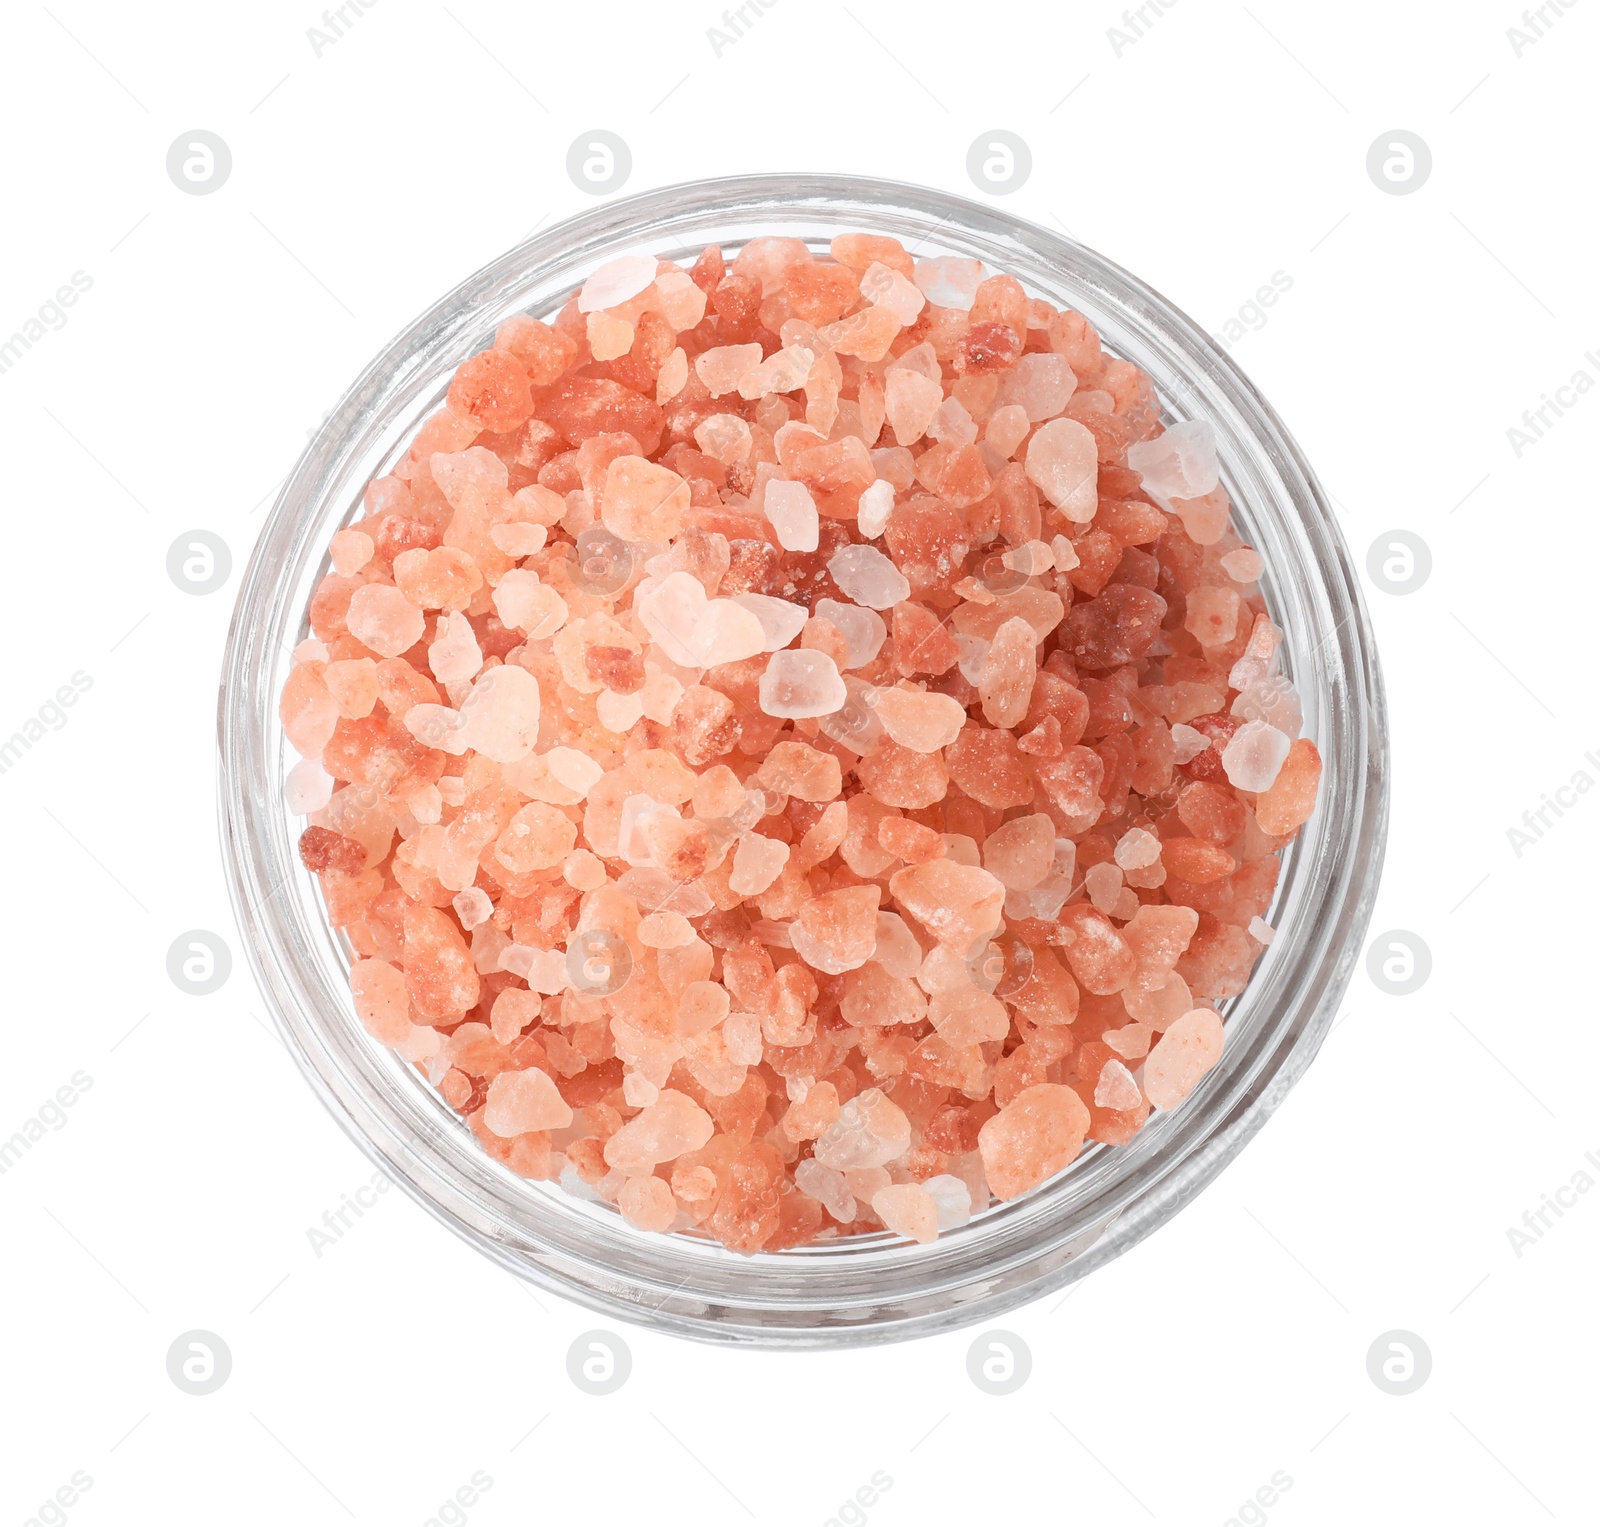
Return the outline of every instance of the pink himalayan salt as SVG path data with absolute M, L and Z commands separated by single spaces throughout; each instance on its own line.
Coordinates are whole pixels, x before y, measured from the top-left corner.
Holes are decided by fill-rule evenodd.
M 1144 991 L 1133 985 L 1124 988 L 1119 996 L 1130 1017 L 1159 1033 L 1195 1006 L 1188 984 L 1174 971 L 1168 975 L 1165 981 L 1153 990 Z
M 373 540 L 366 532 L 352 528 L 347 528 L 336 533 L 330 541 L 329 552 L 335 571 L 344 576 L 351 576 L 371 561 L 375 548 Z
M 902 366 L 890 371 L 885 378 L 885 401 L 887 417 L 898 444 L 909 447 L 924 436 L 944 398 L 943 390 L 939 382 Z
M 743 377 L 762 361 L 762 350 L 759 344 L 751 343 L 711 348 L 703 351 L 695 359 L 694 366 L 697 376 L 714 398 L 737 391 Z
M 871 692 L 867 700 L 889 736 L 899 745 L 919 753 L 933 753 L 953 743 L 965 724 L 966 712 L 959 702 L 947 695 L 907 688 L 883 688 Z
M 564 1128 L 572 1122 L 573 1115 L 550 1076 L 537 1068 L 521 1071 L 505 1071 L 494 1077 L 488 1088 L 484 1117 L 485 1127 L 498 1136 L 512 1137 L 529 1132 Z
M 1033 627 L 1025 620 L 1011 617 L 1001 625 L 986 650 L 976 687 L 980 698 L 985 719 L 995 728 L 1015 727 L 1027 712 L 1037 670 Z
M 483 664 L 483 656 L 472 627 L 460 612 L 451 612 L 439 618 L 435 637 L 428 647 L 429 666 L 435 678 L 446 686 L 466 683 L 476 676 Z
M 538 733 L 540 714 L 540 690 L 536 680 L 530 672 L 515 665 L 502 665 L 488 670 L 478 679 L 461 708 L 461 739 L 467 747 L 501 763 L 515 762 L 531 752 Z
M 1066 359 L 1054 353 L 1029 353 L 1021 356 L 1010 371 L 1006 373 L 999 393 L 1000 407 L 1020 406 L 1030 424 L 1052 419 L 1064 409 L 1077 387 L 1077 379 Z
M 323 673 L 323 682 L 337 703 L 341 714 L 348 719 L 361 719 L 371 713 L 379 698 L 377 666 L 370 657 L 330 662 Z
M 927 300 L 923 293 L 900 271 L 875 261 L 867 267 L 861 279 L 860 286 L 861 295 L 868 303 L 890 309 L 902 326 L 909 326 L 916 320 Z
M 722 290 L 720 253 L 688 272 L 661 261 L 635 295 L 556 325 L 506 324 L 497 355 L 472 360 L 398 475 L 371 485 L 359 529 L 341 533 L 284 695 L 284 726 L 303 757 L 284 787 L 296 808 L 320 813 L 306 853 L 359 960 L 353 979 L 364 1020 L 459 1107 L 502 1072 L 542 1071 L 574 1114 L 554 1140 L 478 1133 L 517 1172 L 587 1181 L 643 1228 L 698 1228 L 742 1251 L 807 1239 L 823 1226 L 880 1227 L 875 1196 L 919 1181 L 946 1229 L 988 1202 L 978 1123 L 1024 1085 L 1070 1085 L 1099 1113 L 1142 1117 L 1112 1059 L 1135 1080 L 1155 1035 L 1241 987 L 1267 928 L 1256 892 L 1226 891 L 1237 857 L 1273 852 L 1315 806 L 1321 760 L 1297 738 L 1267 791 L 1242 790 L 1219 763 L 1235 728 L 1257 721 L 1295 739 L 1300 703 L 1275 666 L 1277 642 L 1220 484 L 1185 476 L 1164 520 L 1139 502 L 1126 444 L 1157 427 L 1149 379 L 1103 354 L 1088 324 L 973 266 L 922 271 L 950 286 L 930 309 L 911 258 L 893 239 L 842 236 L 843 273 L 793 240 L 755 240 Z M 844 1100 L 875 1082 L 953 1090 L 951 1108 L 978 1114 L 954 1133 L 910 1104 L 903 1153 L 884 1164 L 838 1169 L 766 1156 L 769 1141 L 811 1142 L 837 1122 Z M 608 471 L 629 455 L 618 476 L 612 516 L 680 512 L 677 533 L 634 545 L 632 576 L 608 594 L 572 578 L 574 536 L 604 520 Z M 713 1117 L 708 1146 L 657 1172 L 606 1162 L 605 1144 L 670 1090 Z M 839 711 L 789 722 L 758 710 L 763 669 L 795 640 L 849 671 Z M 503 668 L 531 675 L 542 701 L 523 756 L 501 761 L 468 745 L 475 687 Z M 878 884 L 934 866 L 992 875 L 1000 911 L 974 939 L 970 897 L 936 944 L 914 880 L 885 909 Z M 1095 500 L 1067 513 L 1027 473 L 1030 447 L 1064 434 L 1091 460 L 1072 424 L 1092 426 Z M 750 523 L 774 466 L 818 507 L 818 552 L 788 552 Z M 605 931 L 623 940 L 634 968 L 610 999 L 567 992 L 567 945 Z M 362 642 L 363 587 L 387 588 L 424 620 L 395 657 Z M 996 727 L 990 715 L 1013 619 L 1031 628 L 1030 697 L 1020 720 Z M 1033 938 L 1032 976 L 1017 990 L 975 981 L 973 951 Z M 787 862 L 746 904 L 734 863 L 756 824 Z M 893 391 L 933 406 L 916 441 L 876 447 Z M 597 1070 L 583 1004 L 605 1001 L 615 1056 Z M 1082 1065 L 1034 1056 L 1074 1013 Z M 654 804 L 627 839 L 634 866 L 617 854 L 621 811 L 630 795 Z M 1031 860 L 986 841 L 1032 815 Z M 709 359 L 736 386 L 711 402 L 690 361 Z M 1169 855 L 1174 887 L 1197 887 L 1210 921 L 1166 899 Z M 998 596 L 980 576 L 990 560 L 1030 582 Z M 833 1085 L 799 1070 L 825 1032 Z M 809 905 L 839 891 L 860 896 L 859 915 Z M 1163 543 L 1161 592 L 1145 587 L 1155 532 Z M 787 1198 L 805 1174 L 831 1202 Z M 875 615 L 861 593 L 899 600 Z M 845 1029 L 818 1019 L 834 1001 Z
M 844 1174 L 820 1162 L 813 1157 L 808 1157 L 797 1164 L 794 1175 L 797 1188 L 803 1193 L 821 1203 L 833 1220 L 847 1225 L 856 1215 L 855 1197 Z
M 639 1229 L 650 1231 L 665 1231 L 671 1228 L 677 1217 L 677 1204 L 670 1187 L 665 1181 L 652 1175 L 629 1177 L 618 1193 L 617 1206 L 624 1216 Z
M 380 583 L 368 583 L 358 588 L 351 597 L 346 622 L 351 634 L 382 657 L 397 657 L 421 640 L 425 625 L 422 611 L 410 603 L 398 588 Z
M 1040 426 L 1029 441 L 1025 461 L 1026 474 L 1055 508 L 1075 523 L 1086 524 L 1094 518 L 1098 502 L 1098 478 L 1097 449 L 1093 435 L 1084 425 L 1070 418 L 1056 418 Z
M 604 1158 L 608 1166 L 632 1176 L 648 1174 L 660 1163 L 671 1161 L 688 1152 L 698 1150 L 708 1142 L 715 1130 L 711 1116 L 688 1096 L 674 1089 L 662 1089 L 656 1101 L 625 1124 L 604 1145 Z
M 1056 831 L 1054 822 L 1047 814 L 1038 813 L 1012 819 L 998 827 L 985 841 L 982 848 L 983 866 L 1009 890 L 1027 891 L 1038 885 L 1050 871 L 1054 860 Z
M 1013 1199 L 1063 1170 L 1079 1153 L 1090 1124 L 1089 1110 L 1070 1086 L 1041 1083 L 1025 1088 L 980 1128 L 978 1146 L 991 1190 L 1001 1199 Z
M 879 1089 L 869 1087 L 844 1104 L 837 1119 L 816 1139 L 812 1158 L 824 1166 L 843 1171 L 875 1167 L 894 1160 L 905 1151 L 911 1139 L 911 1126 L 906 1114 Z
M 732 414 L 717 414 L 706 419 L 696 426 L 693 433 L 697 445 L 708 456 L 727 465 L 735 465 L 749 459 L 753 442 L 750 426 L 743 418 Z
M 777 878 L 790 857 L 790 844 L 754 832 L 744 834 L 739 840 L 734 852 L 732 869 L 728 878 L 729 889 L 745 897 L 756 896 L 767 889 Z
M 610 462 L 600 497 L 600 516 L 606 528 L 626 542 L 665 542 L 678 535 L 690 503 L 690 485 L 677 473 L 637 455 L 623 455 Z
M 740 593 L 732 596 L 733 601 L 754 614 L 761 623 L 765 639 L 764 651 L 773 652 L 787 646 L 801 633 L 808 619 L 808 613 L 804 607 L 772 596 L 750 593 Z
M 871 1200 L 872 1209 L 884 1223 L 885 1227 L 894 1233 L 919 1242 L 931 1242 L 936 1239 L 940 1227 L 938 1206 L 926 1188 L 917 1182 L 888 1185 L 874 1193 Z
M 981 936 L 986 936 L 998 925 L 1006 888 L 995 876 L 980 868 L 940 859 L 898 871 L 890 880 L 891 896 L 940 943 L 969 951 Z
M 876 946 L 876 921 L 880 892 L 876 885 L 837 889 L 810 898 L 800 908 L 790 931 L 796 953 L 808 964 L 830 976 L 856 969 L 870 959 Z
M 1224 571 L 1237 583 L 1247 585 L 1256 581 L 1260 576 L 1263 564 L 1260 554 L 1252 548 L 1242 547 L 1223 555 L 1219 560 Z
M 1210 1008 L 1196 1008 L 1171 1023 L 1150 1052 L 1144 1067 L 1144 1091 L 1154 1108 L 1165 1110 L 1175 1107 L 1186 1098 L 1203 1077 L 1221 1059 L 1224 1043 L 1224 1029 L 1220 1017 Z
M 1142 1105 L 1143 1098 L 1138 1085 L 1130 1071 L 1120 1060 L 1110 1060 L 1102 1067 L 1094 1091 L 1095 1107 L 1118 1111 L 1136 1109 Z
M 694 668 L 708 668 L 741 660 L 764 651 L 767 638 L 759 618 L 730 599 L 708 599 L 700 581 L 688 572 L 674 571 L 636 599 L 635 608 L 640 620 L 671 662 Z

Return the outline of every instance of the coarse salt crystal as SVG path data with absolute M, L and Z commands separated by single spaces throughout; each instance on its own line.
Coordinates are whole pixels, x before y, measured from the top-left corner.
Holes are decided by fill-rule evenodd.
M 840 590 L 856 603 L 875 610 L 890 609 L 910 596 L 910 583 L 889 558 L 875 547 L 849 544 L 835 552 L 828 562 L 829 571 Z
M 626 255 L 614 259 L 601 266 L 591 274 L 580 291 L 577 304 L 579 312 L 589 314 L 613 307 L 627 301 L 647 289 L 656 278 L 658 263 L 655 257 L 647 255 Z

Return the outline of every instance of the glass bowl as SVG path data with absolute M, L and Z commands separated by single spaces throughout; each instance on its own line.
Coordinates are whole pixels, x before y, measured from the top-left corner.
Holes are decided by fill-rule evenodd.
M 464 282 L 396 338 L 361 375 L 303 455 L 279 496 L 245 573 L 228 641 L 219 699 L 220 816 L 230 887 L 248 957 L 289 1049 L 336 1118 L 379 1167 L 449 1227 L 517 1275 L 606 1314 L 695 1338 L 772 1347 L 816 1348 L 900 1339 L 983 1321 L 1082 1277 L 1143 1239 L 1197 1195 L 1263 1124 L 1318 1051 L 1356 961 L 1379 876 L 1388 813 L 1384 715 L 1379 667 L 1351 561 L 1314 474 L 1275 413 L 1200 327 L 1140 281 L 1080 244 L 986 206 L 920 187 L 853 177 L 776 175 L 696 181 L 612 202 L 534 236 Z M 917 254 L 974 257 L 1019 279 L 1031 294 L 1085 313 L 1109 350 L 1140 365 L 1155 381 L 1168 423 L 1202 415 L 1212 423 L 1240 534 L 1264 556 L 1263 596 L 1285 635 L 1283 659 L 1325 763 L 1319 806 L 1287 854 L 1270 919 L 1278 930 L 1243 994 L 1226 1004 L 1224 1057 L 1180 1108 L 1155 1115 L 1127 1146 L 1091 1146 L 1060 1176 L 923 1246 L 881 1232 L 748 1257 L 691 1235 L 639 1232 L 611 1207 L 517 1177 L 485 1153 L 463 1122 L 412 1068 L 367 1034 L 352 1010 L 346 946 L 329 925 L 317 883 L 296 852 L 301 823 L 283 803 L 282 783 L 293 760 L 276 709 L 332 532 L 359 515 L 363 485 L 402 456 L 417 426 L 440 405 L 453 372 L 511 314 L 553 315 L 597 265 L 628 252 L 691 259 L 712 240 L 730 251 L 758 235 L 798 236 L 819 251 L 846 229 L 895 235 Z

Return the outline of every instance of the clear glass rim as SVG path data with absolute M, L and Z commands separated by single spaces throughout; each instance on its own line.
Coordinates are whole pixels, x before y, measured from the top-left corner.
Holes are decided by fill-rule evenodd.
M 841 175 L 761 175 L 678 184 L 609 203 L 536 234 L 459 285 L 390 343 L 353 385 L 286 480 L 244 574 L 226 649 L 218 707 L 220 829 L 229 885 L 248 960 L 288 1048 L 332 1113 L 363 1150 L 433 1215 L 517 1275 L 606 1314 L 700 1339 L 796 1349 L 894 1340 L 983 1321 L 1084 1275 L 1138 1242 L 1198 1194 L 1263 1124 L 1310 1062 L 1332 1022 L 1356 960 L 1378 883 L 1387 826 L 1386 732 L 1381 674 L 1354 567 L 1317 479 L 1275 412 L 1199 326 L 1136 278 L 1071 239 L 981 204 L 922 187 Z M 676 254 L 780 232 L 820 240 L 845 229 L 887 233 L 928 250 L 972 256 L 1087 314 L 1111 349 L 1151 371 L 1169 420 L 1204 415 L 1214 424 L 1237 519 L 1270 568 L 1262 583 L 1325 765 L 1319 808 L 1286 858 L 1272 915 L 1278 934 L 1228 1013 L 1225 1058 L 1180 1109 L 1155 1117 L 1127 1147 L 1093 1149 L 1053 1181 L 924 1247 L 878 1235 L 745 1258 L 693 1237 L 639 1233 L 612 1210 L 515 1177 L 484 1153 L 461 1120 L 403 1062 L 368 1037 L 352 1013 L 345 957 L 296 850 L 298 828 L 280 799 L 287 763 L 276 700 L 332 530 L 357 507 L 364 482 L 391 458 L 442 396 L 451 371 L 513 311 L 549 312 L 601 261 L 629 251 Z

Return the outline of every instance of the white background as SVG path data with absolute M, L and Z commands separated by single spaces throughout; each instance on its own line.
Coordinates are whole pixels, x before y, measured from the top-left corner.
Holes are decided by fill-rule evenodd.
M 478 1470 L 493 1479 L 465 1520 L 825 1523 L 878 1470 L 894 1481 L 864 1516 L 877 1527 L 1007 1514 L 1029 1521 L 1225 1524 L 1279 1470 L 1293 1485 L 1242 1520 L 1297 1524 L 1593 1521 L 1596 1192 L 1516 1255 L 1506 1231 L 1600 1153 L 1591 902 L 1600 800 L 1590 793 L 1518 857 L 1506 833 L 1594 751 L 1594 393 L 1517 457 L 1506 432 L 1581 367 L 1600 380 L 1600 315 L 1592 292 L 1595 9 L 1546 10 L 1548 37 L 1514 48 L 1515 3 L 1176 4 L 1117 53 L 1112 0 L 1069 8 L 780 0 L 718 57 L 711 4 L 530 7 L 480 0 L 382 0 L 317 56 L 312 5 L 55 3 L 6 11 L 0 336 L 22 325 L 77 270 L 93 287 L 0 381 L 0 492 L 6 536 L 2 734 L 10 735 L 79 669 L 93 688 L 2 777 L 7 991 L 0 1138 L 21 1127 L 79 1069 L 93 1085 L 0 1181 L 0 1523 L 25 1523 L 79 1469 L 94 1482 L 64 1514 L 72 1523 L 423 1523 Z M 1406 528 L 1432 548 L 1428 583 L 1400 598 L 1366 583 L 1392 702 L 1393 830 L 1373 930 L 1410 929 L 1432 948 L 1433 975 L 1414 996 L 1384 996 L 1359 969 L 1337 1029 L 1289 1102 L 1201 1201 L 1107 1271 L 1007 1318 L 1034 1355 L 1030 1382 L 1000 1399 L 967 1380 L 969 1332 L 892 1348 L 801 1357 L 708 1349 L 627 1327 L 633 1377 L 603 1399 L 573 1388 L 564 1355 L 595 1316 L 517 1285 L 393 1191 L 320 1258 L 306 1232 L 373 1172 L 302 1083 L 241 963 L 213 997 L 178 993 L 164 963 L 178 933 L 214 929 L 236 952 L 212 811 L 217 672 L 237 580 L 278 483 L 351 376 L 420 309 L 529 231 L 593 203 L 565 174 L 567 146 L 593 127 L 620 133 L 635 161 L 624 192 L 719 173 L 805 168 L 879 174 L 969 194 L 968 145 L 1002 127 L 1032 146 L 1033 174 L 1005 208 L 1098 247 L 1217 331 L 1279 270 L 1293 286 L 1234 350 L 1317 464 L 1359 565 L 1382 532 Z M 164 171 L 169 144 L 198 127 L 227 141 L 234 170 L 213 196 L 180 195 Z M 1365 172 L 1369 144 L 1402 127 L 1431 146 L 1433 174 L 1414 195 L 1383 195 Z M 234 575 L 211 596 L 183 593 L 165 572 L 169 544 L 203 526 L 231 547 Z M 166 1376 L 168 1345 L 198 1327 L 227 1341 L 234 1371 L 214 1395 L 183 1394 Z M 1367 1377 L 1368 1346 L 1396 1327 L 1425 1340 L 1434 1370 L 1418 1392 L 1396 1398 Z

